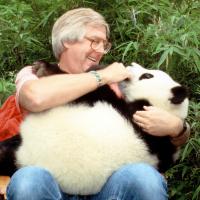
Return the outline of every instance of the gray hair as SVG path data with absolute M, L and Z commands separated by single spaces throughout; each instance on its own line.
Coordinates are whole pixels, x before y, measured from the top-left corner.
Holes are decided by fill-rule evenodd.
M 87 24 L 91 24 L 95 26 L 105 26 L 106 30 L 107 38 L 109 38 L 110 30 L 109 31 L 109 26 L 102 15 L 99 13 L 90 8 L 77 8 L 79 9 L 75 9 L 68 11 L 59 18 L 58 19 L 55 23 L 52 30 L 52 46 L 55 57 L 58 59 L 65 48 L 64 49 L 63 43 L 67 41 L 72 42 L 77 41 L 81 39 L 85 36 L 86 28 Z

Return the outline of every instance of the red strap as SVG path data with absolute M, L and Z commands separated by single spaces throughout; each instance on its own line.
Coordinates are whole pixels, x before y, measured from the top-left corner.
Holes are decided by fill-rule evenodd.
M 11 137 L 19 133 L 19 127 L 21 123 L 23 118 L 22 114 L 16 105 L 15 95 L 11 95 L 4 103 L 0 109 L 0 141 L 2 141 Z

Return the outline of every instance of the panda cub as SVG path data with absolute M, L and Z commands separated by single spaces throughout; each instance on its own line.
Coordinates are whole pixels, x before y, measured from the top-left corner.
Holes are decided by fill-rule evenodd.
M 132 115 L 138 110 L 143 110 L 144 105 L 151 105 L 159 107 L 183 119 L 186 119 L 188 108 L 188 101 L 186 89 L 173 80 L 165 73 L 159 70 L 148 70 L 133 62 L 132 65 L 128 67 L 132 75 L 131 79 L 120 82 L 119 87 L 123 95 L 123 99 L 118 98 L 112 90 L 106 85 L 98 88 L 97 90 L 87 94 L 71 103 L 51 109 L 39 113 L 29 114 L 21 126 L 20 133 L 15 140 L 17 146 L 13 151 L 13 155 L 17 168 L 29 165 L 33 165 L 43 167 L 50 171 L 58 182 L 64 192 L 71 194 L 79 194 L 83 195 L 94 194 L 100 191 L 105 182 L 111 174 L 123 165 L 130 163 L 143 162 L 148 163 L 156 168 L 161 172 L 164 172 L 176 161 L 178 149 L 171 142 L 169 136 L 159 137 L 153 136 L 145 132 L 132 121 Z M 0 149 L 4 146 L 6 142 L 0 144 Z M 0 155 L 0 166 L 2 161 Z

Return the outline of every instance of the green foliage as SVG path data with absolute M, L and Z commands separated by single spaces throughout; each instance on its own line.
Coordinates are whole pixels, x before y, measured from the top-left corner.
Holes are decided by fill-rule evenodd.
M 13 77 L 14 77 L 13 73 L 9 73 L 9 77 L 11 77 L 7 80 L 4 78 L 0 78 L 0 106 L 2 105 L 5 100 L 6 100 L 8 96 L 12 94 L 15 90 L 15 87 Z
M 172 199 L 180 200 L 184 199 L 185 200 L 190 200 L 192 199 L 199 200 L 200 194 L 200 189 L 199 191 L 200 183 L 200 178 L 199 180 L 200 174 L 200 138 L 199 134 L 200 130 L 200 126 L 199 122 L 200 118 L 200 102 L 196 103 L 192 101 L 190 104 L 190 111 L 189 115 L 188 120 L 191 126 L 193 135 L 192 136 L 187 143 L 184 148 L 182 148 L 181 158 L 179 162 L 166 173 L 166 175 L 168 179 L 170 192 Z
M 147 0 L 140 1 L 136 0 L 98 0 L 94 1 L 90 0 L 56 0 L 52 1 L 40 0 L 0 0 L 0 68 L 3 78 L 0 79 L 0 103 L 2 103 L 8 95 L 12 93 L 14 89 L 13 79 L 16 72 L 25 65 L 30 64 L 34 61 L 40 59 L 44 59 L 48 61 L 55 61 L 51 48 L 51 29 L 55 19 L 67 10 L 78 7 L 91 7 L 103 14 L 111 27 L 111 39 L 113 46 L 110 54 L 106 55 L 103 61 L 105 63 L 110 63 L 114 61 L 119 61 L 128 65 L 133 61 L 137 62 L 149 68 L 158 68 L 167 71 L 174 78 L 190 88 L 191 97 L 190 110 L 188 120 L 191 126 L 192 134 L 190 139 L 186 145 L 181 149 L 181 159 L 166 174 L 169 185 L 169 192 L 171 199 L 182 200 L 200 200 L 200 122 L 200 22 L 199 18 L 200 8 L 200 4 L 199 0 Z

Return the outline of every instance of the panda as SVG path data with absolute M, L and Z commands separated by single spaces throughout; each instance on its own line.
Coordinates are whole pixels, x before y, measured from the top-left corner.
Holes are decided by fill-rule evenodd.
M 146 69 L 136 63 L 132 63 L 128 68 L 132 75 L 129 80 L 125 80 L 119 83 L 119 87 L 124 97 L 119 99 L 114 92 L 107 85 L 100 87 L 96 90 L 87 94 L 72 102 L 65 105 L 56 107 L 42 112 L 29 114 L 21 125 L 20 134 L 4 142 L 0 143 L 0 171 L 2 166 L 12 167 L 13 171 L 21 167 L 29 165 L 33 165 L 45 168 L 50 171 L 58 182 L 62 190 L 69 194 L 89 195 L 99 192 L 106 181 L 111 174 L 123 165 L 130 163 L 142 162 L 147 163 L 155 167 L 161 172 L 165 172 L 176 160 L 179 149 L 172 144 L 169 136 L 158 137 L 148 134 L 133 122 L 132 115 L 139 110 L 143 110 L 144 105 L 151 105 L 159 107 L 179 117 L 184 120 L 187 116 L 188 108 L 188 103 L 187 90 L 175 81 L 163 71 Z M 10 155 L 2 157 L 2 149 L 8 147 L 14 147 L 8 151 Z

